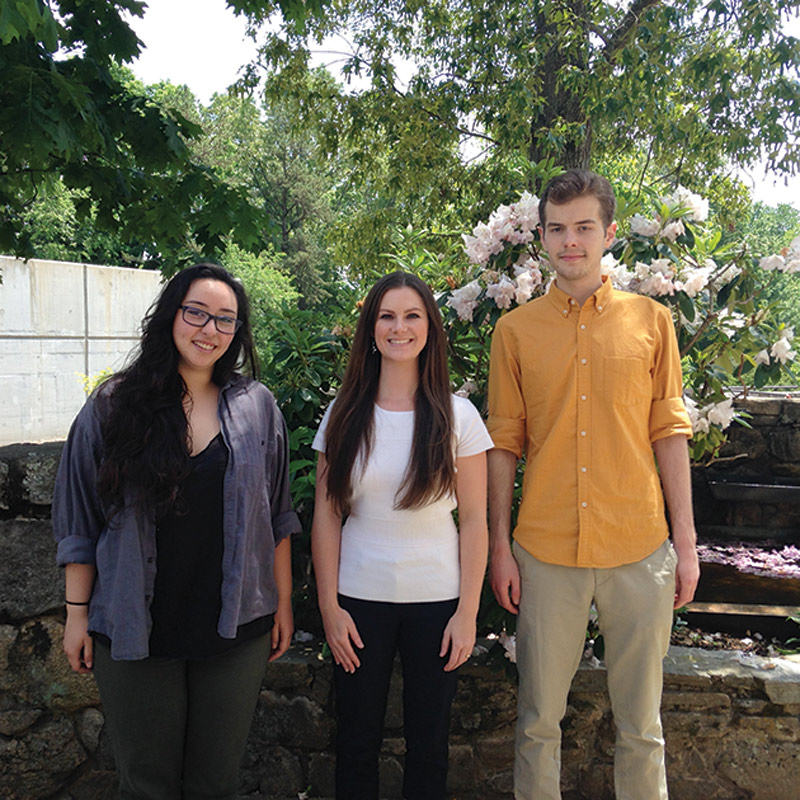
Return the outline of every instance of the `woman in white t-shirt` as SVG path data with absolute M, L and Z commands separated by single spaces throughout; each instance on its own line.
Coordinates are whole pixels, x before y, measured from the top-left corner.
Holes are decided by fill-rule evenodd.
M 485 451 L 493 445 L 476 409 L 468 400 L 451 395 L 442 320 L 430 288 L 416 276 L 397 271 L 377 281 L 364 301 L 342 387 L 323 419 L 313 445 L 319 453 L 312 547 L 319 601 L 326 637 L 334 658 L 337 717 L 336 797 L 342 800 L 376 800 L 378 796 L 378 763 L 390 676 L 395 655 L 400 652 L 404 684 L 403 701 L 406 749 L 403 797 L 409 800 L 441 800 L 445 797 L 450 709 L 455 692 L 457 668 L 469 658 L 475 642 L 476 619 L 487 554 Z M 460 532 L 451 515 L 457 505 Z

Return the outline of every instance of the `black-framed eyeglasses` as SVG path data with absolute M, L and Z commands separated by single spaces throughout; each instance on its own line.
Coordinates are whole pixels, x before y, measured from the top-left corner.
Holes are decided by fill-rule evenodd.
M 235 334 L 243 322 L 238 319 L 225 315 L 214 315 L 201 309 L 186 305 L 181 305 L 182 315 L 183 321 L 192 326 L 202 328 L 207 324 L 209 320 L 213 320 L 217 331 L 221 333 L 230 335 Z

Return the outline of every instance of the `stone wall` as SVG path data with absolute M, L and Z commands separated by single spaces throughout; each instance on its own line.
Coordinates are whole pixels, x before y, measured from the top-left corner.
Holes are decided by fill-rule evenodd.
M 728 441 L 721 451 L 719 459 L 708 467 L 695 469 L 693 476 L 696 522 L 701 536 L 705 531 L 712 538 L 724 528 L 729 536 L 755 540 L 769 538 L 800 544 L 800 399 L 776 396 L 754 398 L 737 403 L 737 408 L 744 412 L 747 425 L 732 424 Z M 761 492 L 766 496 L 759 500 L 755 498 L 759 491 L 742 489 L 748 484 L 776 485 L 779 492 Z M 715 497 L 726 482 L 736 484 L 727 497 Z
M 0 797 L 10 800 L 32 800 L 40 798 L 103 800 L 114 796 L 113 766 L 100 703 L 92 677 L 72 674 L 61 651 L 63 577 L 55 566 L 49 516 L 52 487 L 61 444 L 0 447 Z M 790 659 L 746 659 L 735 654 L 672 648 L 665 665 L 664 718 L 671 792 L 676 800 L 795 800 L 800 784 L 800 662 Z M 254 798 L 327 797 L 333 796 L 333 717 L 330 661 L 320 658 L 320 642 L 295 646 L 287 656 L 268 666 L 242 769 L 242 797 Z M 502 671 L 488 665 L 499 654 L 492 652 L 464 667 L 452 718 L 450 796 L 460 800 L 510 798 L 516 688 Z M 563 785 L 565 800 L 612 798 L 613 726 L 602 667 L 584 662 L 575 679 L 564 724 Z M 399 678 L 394 676 L 386 722 L 386 738 L 381 760 L 382 797 L 399 798 L 403 745 Z

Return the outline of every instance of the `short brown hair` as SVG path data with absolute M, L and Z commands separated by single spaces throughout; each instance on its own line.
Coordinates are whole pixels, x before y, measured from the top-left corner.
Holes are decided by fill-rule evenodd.
M 612 187 L 607 179 L 591 171 L 579 169 L 571 169 L 549 181 L 544 190 L 539 202 L 540 225 L 544 228 L 547 202 L 557 205 L 562 205 L 577 197 L 585 195 L 594 195 L 600 203 L 602 221 L 606 229 L 613 223 L 616 206 L 615 196 Z

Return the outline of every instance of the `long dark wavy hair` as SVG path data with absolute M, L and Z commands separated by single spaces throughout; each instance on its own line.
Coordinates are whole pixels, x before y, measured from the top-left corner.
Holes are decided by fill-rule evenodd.
M 257 377 L 258 363 L 251 332 L 248 300 L 242 284 L 222 267 L 214 264 L 202 263 L 180 271 L 165 286 L 143 319 L 140 344 L 131 362 L 98 389 L 97 399 L 102 417 L 103 452 L 98 477 L 98 490 L 107 514 L 111 516 L 127 502 L 133 502 L 139 511 L 154 510 L 157 516 L 171 509 L 177 499 L 179 482 L 188 475 L 190 463 L 187 418 L 182 404 L 188 389 L 178 371 L 179 357 L 172 331 L 176 315 L 193 282 L 199 279 L 213 279 L 229 285 L 236 296 L 238 318 L 242 323 L 226 351 L 214 365 L 212 380 L 219 386 L 225 385 L 238 369 Z
M 373 445 L 374 423 L 374 405 L 377 394 L 382 356 L 372 345 L 376 320 L 381 301 L 386 291 L 409 286 L 420 296 L 428 318 L 428 339 L 418 358 L 419 381 L 415 399 L 414 431 L 411 458 L 395 501 L 396 509 L 418 508 L 452 492 L 455 484 L 455 463 L 453 447 L 453 412 L 446 351 L 446 340 L 440 313 L 430 288 L 416 275 L 398 271 L 379 279 L 364 300 L 343 382 L 333 406 L 326 430 L 327 495 L 342 514 L 349 513 L 353 487 L 353 474 L 359 454 L 365 465 Z

